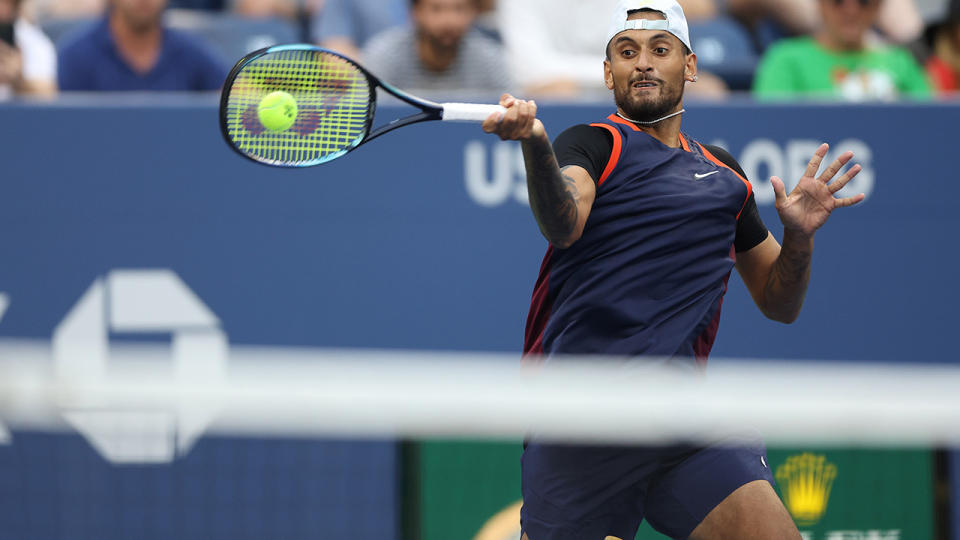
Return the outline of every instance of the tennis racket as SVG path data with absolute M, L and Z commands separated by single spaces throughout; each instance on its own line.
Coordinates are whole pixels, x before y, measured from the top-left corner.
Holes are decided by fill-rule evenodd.
M 229 73 L 221 95 L 220 112 L 221 131 L 229 145 L 245 157 L 257 162 L 277 167 L 307 167 L 329 162 L 386 133 L 414 123 L 435 120 L 481 122 L 495 112 L 504 112 L 503 108 L 497 105 L 454 103 L 439 104 L 413 96 L 382 81 L 351 59 L 331 51 L 311 45 L 299 44 L 269 47 L 250 53 L 240 60 Z M 378 87 L 418 109 L 419 113 L 396 119 L 375 129 L 373 124 Z M 283 91 L 291 123 L 282 130 L 268 128 L 261 119 L 260 110 L 264 97 Z

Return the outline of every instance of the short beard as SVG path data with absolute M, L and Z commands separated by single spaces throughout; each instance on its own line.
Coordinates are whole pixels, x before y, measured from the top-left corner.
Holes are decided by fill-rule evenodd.
M 629 119 L 641 122 L 649 123 L 660 119 L 674 111 L 682 100 L 682 90 L 674 95 L 666 86 L 663 81 L 657 80 L 661 90 L 661 95 L 655 100 L 640 100 L 631 94 L 634 81 L 630 81 L 625 88 L 615 85 L 614 95 L 616 104 Z
M 447 43 L 443 40 L 422 30 L 418 30 L 418 37 L 426 42 L 431 49 L 436 52 L 441 53 L 451 54 L 455 55 L 458 51 L 461 44 L 465 36 L 460 36 L 460 38 L 453 41 L 453 43 Z

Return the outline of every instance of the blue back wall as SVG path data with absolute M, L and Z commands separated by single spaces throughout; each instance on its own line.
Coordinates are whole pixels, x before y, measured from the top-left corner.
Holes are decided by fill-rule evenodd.
M 0 335 L 46 338 L 93 279 L 114 268 L 171 268 L 218 314 L 232 343 L 518 351 L 533 282 L 546 244 L 522 198 L 523 176 L 517 144 L 500 142 L 471 125 L 420 124 L 389 135 L 327 165 L 305 170 L 270 169 L 239 158 L 221 140 L 212 105 L 87 107 L 62 105 L 0 107 L 0 141 L 4 159 L 0 179 L 0 244 L 7 262 L 0 267 L 0 290 L 10 295 L 11 305 L 0 325 Z M 949 361 L 958 295 L 954 231 L 959 221 L 953 203 L 960 194 L 953 163 L 954 140 L 937 132 L 960 115 L 958 106 L 742 106 L 692 106 L 685 119 L 685 131 L 703 142 L 721 142 L 742 162 L 755 186 L 765 222 L 779 237 L 781 232 L 767 178 L 774 173 L 794 182 L 819 140 L 858 149 L 866 170 L 853 188 L 867 188 L 868 199 L 862 206 L 837 212 L 817 238 L 812 284 L 799 322 L 789 327 L 763 320 L 736 277 L 732 280 L 714 356 L 769 357 L 850 360 Z M 603 106 L 544 106 L 541 115 L 552 137 L 572 123 L 594 121 L 610 112 Z M 394 117 L 400 109 L 383 107 L 379 117 Z
M 417 125 L 389 135 L 325 166 L 304 170 L 271 169 L 242 159 L 221 141 L 215 106 L 207 102 L 141 102 L 135 104 L 0 105 L 0 289 L 11 301 L 0 322 L 0 337 L 46 340 L 91 283 L 114 269 L 169 268 L 216 314 L 231 344 L 519 351 L 529 297 L 546 246 L 527 207 L 519 146 L 486 136 L 476 125 Z M 795 183 L 819 141 L 854 149 L 866 170 L 851 188 L 869 194 L 862 206 L 837 212 L 818 236 L 811 286 L 801 319 L 790 327 L 764 320 L 737 277 L 731 280 L 714 357 L 952 362 L 960 291 L 956 278 L 959 185 L 956 181 L 955 136 L 941 134 L 960 119 L 959 105 L 784 106 L 735 103 L 723 106 L 691 105 L 684 119 L 685 131 L 702 142 L 723 144 L 742 163 L 755 187 L 763 218 L 778 237 L 782 234 L 766 179 L 773 173 Z M 14 531 L 17 538 L 242 538 L 236 523 L 254 522 L 250 536 L 291 519 L 300 524 L 282 529 L 286 538 L 341 537 L 361 522 L 363 537 L 392 538 L 399 534 L 396 445 L 392 442 L 201 440 L 190 453 L 167 465 L 109 467 L 76 435 L 14 434 L 13 445 L 0 446 L 0 470 L 18 472 L 1 475 L 0 533 Z M 552 137 L 573 123 L 597 121 L 611 112 L 608 106 L 543 105 L 542 117 Z M 297 497 L 250 511 L 267 481 L 271 490 L 299 493 Z M 236 481 L 225 467 L 234 462 L 253 463 L 254 474 L 247 483 Z M 138 498 L 136 485 L 154 486 L 171 504 Z M 62 521 L 54 522 L 26 509 L 50 503 Z M 402 109 L 382 106 L 379 118 L 395 117 Z M 189 496 L 209 506 L 198 514 Z M 139 528 L 142 523 L 158 524 L 149 535 Z

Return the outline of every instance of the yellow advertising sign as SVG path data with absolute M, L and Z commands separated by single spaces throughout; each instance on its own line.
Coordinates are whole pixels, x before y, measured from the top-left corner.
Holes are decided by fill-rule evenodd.
M 776 480 L 780 486 L 785 505 L 799 526 L 808 526 L 816 524 L 823 516 L 827 510 L 831 488 L 837 474 L 837 466 L 826 461 L 826 456 L 811 453 L 790 456 L 785 463 L 777 468 L 775 475 Z

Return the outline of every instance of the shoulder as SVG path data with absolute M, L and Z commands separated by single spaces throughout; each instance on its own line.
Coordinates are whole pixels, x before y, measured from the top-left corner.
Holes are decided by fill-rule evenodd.
M 922 78 L 920 74 L 923 72 L 923 68 L 909 49 L 897 45 L 881 44 L 868 50 L 866 54 L 871 64 L 876 68 L 882 69 L 901 78 Z
M 920 66 L 913 54 L 906 48 L 898 46 L 887 46 L 885 53 L 888 57 L 897 63 L 902 65 L 906 65 L 911 67 Z
M 735 158 L 725 149 L 719 146 L 705 144 L 701 145 L 711 154 L 725 165 L 736 172 L 746 180 L 746 174 Z
M 98 21 L 82 27 L 70 32 L 66 37 L 58 41 L 58 54 L 62 57 L 67 57 L 73 59 L 95 54 L 99 51 L 105 49 L 109 41 L 106 19 L 102 19 Z
M 394 78 L 401 72 L 407 73 L 413 70 L 415 56 L 412 52 L 415 39 L 411 28 L 403 27 L 397 27 L 380 32 L 368 41 L 362 50 L 361 55 L 364 67 L 379 77 Z
M 189 76 L 191 81 L 189 90 L 206 91 L 220 88 L 228 72 L 228 64 L 219 51 L 207 43 L 202 37 L 191 33 L 165 27 L 165 40 L 162 53 L 162 61 L 166 66 L 171 67 L 181 74 Z
M 784 39 L 776 42 L 768 48 L 763 57 L 765 61 L 771 59 L 777 60 L 796 59 L 802 59 L 819 48 L 817 44 L 812 37 L 799 37 Z
M 216 58 L 216 54 L 212 46 L 198 36 L 178 29 L 166 28 L 165 31 L 166 46 L 172 52 L 187 56 L 191 59 L 200 59 L 207 60 Z
M 45 33 L 39 28 L 24 19 L 19 19 L 16 23 L 16 40 L 18 45 L 25 57 L 29 57 L 34 61 L 39 61 L 41 58 L 44 62 L 55 61 L 56 51 L 53 43 Z
M 504 48 L 501 44 L 474 28 L 466 35 L 465 40 L 466 50 L 471 54 L 477 56 L 481 56 L 501 62 L 503 61 Z
M 570 127 L 563 131 L 555 138 L 554 145 L 580 143 L 601 142 L 612 143 L 612 136 L 609 130 L 598 126 L 583 124 L 579 124 Z
M 28 21 L 22 18 L 17 20 L 15 24 L 16 30 L 16 35 L 18 43 L 22 48 L 33 47 L 41 47 L 53 50 L 53 43 L 42 30 Z
M 380 55 L 384 54 L 397 55 L 402 54 L 406 57 L 406 50 L 399 50 L 413 42 L 413 34 L 410 28 L 404 27 L 397 27 L 385 30 L 373 36 L 365 46 L 363 53 L 365 57 L 369 55 Z
M 612 135 L 604 128 L 582 124 L 570 127 L 558 135 L 553 144 L 558 163 L 561 167 L 576 165 L 585 169 L 596 182 L 602 182 L 604 170 L 613 156 L 614 145 Z
M 209 47 L 199 38 L 188 32 L 175 28 L 166 27 L 164 30 L 164 35 L 167 45 L 174 49 L 191 51 L 196 49 L 205 50 Z

